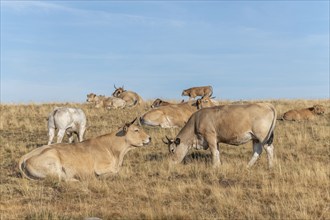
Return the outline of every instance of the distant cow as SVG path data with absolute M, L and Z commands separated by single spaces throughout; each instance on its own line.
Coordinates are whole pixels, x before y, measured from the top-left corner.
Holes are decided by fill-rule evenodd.
M 126 105 L 126 101 L 120 98 L 114 97 L 106 97 L 102 98 L 96 97 L 95 102 L 95 107 L 98 108 L 106 108 L 111 109 L 124 108 Z
M 212 86 L 204 86 L 200 87 L 194 87 L 184 90 L 183 89 L 182 96 L 189 96 L 189 100 L 192 99 L 193 99 L 198 96 L 206 96 L 211 97 L 213 93 L 213 89 Z
M 117 173 L 122 165 L 125 154 L 130 150 L 149 144 L 152 138 L 141 128 L 133 124 L 136 119 L 134 121 L 126 124 L 116 131 L 108 134 L 86 140 L 82 142 L 71 144 L 66 144 L 46 145 L 35 149 L 20 158 L 18 166 L 23 176 L 29 179 L 42 179 L 48 176 L 53 176 L 65 181 L 78 180 L 82 177 L 93 176 L 105 176 L 112 173 Z
M 156 108 L 161 106 L 165 106 L 170 105 L 175 103 L 169 103 L 171 102 L 164 101 L 158 98 L 152 103 L 151 108 Z
M 190 102 L 185 102 L 177 104 L 173 104 L 165 106 L 162 106 L 158 108 L 152 109 L 145 113 L 140 117 L 140 120 L 141 124 L 145 125 L 154 126 L 160 126 L 161 128 L 165 128 L 182 127 L 187 122 L 189 118 L 194 112 L 198 110 L 196 103 L 196 101 L 188 101 Z
M 211 98 L 208 96 L 203 96 L 203 97 L 196 100 L 196 103 L 197 109 L 201 109 L 203 108 L 216 106 L 216 104 L 214 100 L 213 101 L 213 97 Z
M 283 118 L 284 120 L 293 121 L 311 120 L 315 118 L 316 115 L 323 115 L 325 111 L 325 110 L 324 106 L 320 105 L 315 105 L 312 107 L 303 109 L 291 110 L 284 113 Z
M 95 104 L 96 100 L 98 100 L 106 97 L 103 95 L 97 95 L 93 93 L 89 93 L 91 94 L 87 94 L 87 98 L 86 102 L 90 103 Z
M 126 101 L 126 106 L 131 107 L 142 103 L 143 101 L 141 97 L 136 93 L 132 91 L 128 91 L 124 89 L 124 86 L 118 88 L 114 85 L 115 90 L 112 95 L 113 96 L 119 98 L 120 98 Z
M 213 166 L 219 166 L 221 162 L 220 163 L 219 143 L 224 143 L 237 146 L 246 143 L 251 140 L 253 141 L 253 155 L 248 165 L 249 168 L 254 164 L 260 155 L 264 146 L 268 156 L 268 163 L 271 168 L 273 164 L 273 136 L 276 120 L 276 110 L 270 103 L 257 103 L 256 104 L 234 105 L 226 105 L 207 108 L 202 109 L 194 113 L 184 127 L 179 132 L 175 139 L 168 138 L 163 142 L 168 145 L 172 163 L 180 163 L 191 148 L 204 149 L 210 149 L 212 157 Z
M 78 136 L 80 142 L 83 141 L 83 136 L 86 129 L 86 118 L 85 114 L 82 109 L 76 108 L 61 107 L 57 107 L 49 114 L 48 121 L 48 132 L 49 138 L 48 145 L 51 144 L 53 139 L 55 135 L 55 130 L 58 129 L 57 139 L 57 143 L 61 143 L 66 132 L 69 138 L 69 142 L 72 143 L 73 139 L 73 132 Z

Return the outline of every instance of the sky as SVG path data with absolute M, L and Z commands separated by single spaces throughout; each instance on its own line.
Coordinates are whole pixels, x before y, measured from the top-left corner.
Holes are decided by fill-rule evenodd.
M 1 103 L 85 102 L 87 94 L 91 92 L 102 95 L 111 96 L 115 85 L 140 94 L 143 99 L 148 100 L 156 98 L 182 100 L 182 90 L 192 87 L 209 85 L 213 87 L 215 98 L 221 100 L 308 99 L 329 99 L 329 1 L 77 1 L 13 1 L 1 0 Z

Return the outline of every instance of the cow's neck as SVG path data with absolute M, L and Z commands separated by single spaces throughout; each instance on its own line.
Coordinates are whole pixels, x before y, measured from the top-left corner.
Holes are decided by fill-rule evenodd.
M 116 166 L 119 168 L 122 165 L 124 157 L 127 153 L 129 151 L 134 148 L 135 147 L 133 147 L 125 141 L 125 137 L 117 137 L 115 136 L 112 142 L 109 147 L 110 147 L 109 151 L 110 150 L 115 158 L 116 162 Z

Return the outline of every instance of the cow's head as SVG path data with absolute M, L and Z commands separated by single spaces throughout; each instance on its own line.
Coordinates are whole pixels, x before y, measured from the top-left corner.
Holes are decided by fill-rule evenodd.
M 151 108 L 155 108 L 161 106 L 163 102 L 161 99 L 158 98 L 152 103 Z
M 87 93 L 87 97 L 86 102 L 94 102 L 95 100 L 96 94 L 92 93 L 88 94 Z
M 168 136 L 165 136 L 167 140 L 162 139 L 163 142 L 167 145 L 168 145 L 169 152 L 173 154 L 174 154 L 178 145 L 180 145 L 181 140 L 179 139 L 181 138 L 176 138 L 175 140 L 167 137 Z
M 182 95 L 183 96 L 188 96 L 188 94 L 187 90 L 183 90 Z
M 322 115 L 325 113 L 325 109 L 324 106 L 320 105 L 314 105 L 313 107 L 313 111 L 315 114 Z
M 151 140 L 151 137 L 141 128 L 143 127 L 139 127 L 133 124 L 136 120 L 137 119 L 136 117 L 133 121 L 125 124 L 122 129 L 122 136 L 125 136 L 125 141 L 131 145 L 135 147 L 140 147 L 149 144 Z
M 203 96 L 203 97 L 196 100 L 196 103 L 197 109 L 201 109 L 203 108 L 215 106 L 214 102 L 210 99 L 213 99 L 213 97 L 211 98 L 207 96 Z
M 119 97 L 120 94 L 126 91 L 125 89 L 124 91 L 124 86 L 118 88 L 114 85 L 115 90 L 112 95 L 112 96 L 117 97 Z

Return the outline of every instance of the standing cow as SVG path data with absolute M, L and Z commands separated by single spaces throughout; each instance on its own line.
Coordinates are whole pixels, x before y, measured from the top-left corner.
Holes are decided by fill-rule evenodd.
M 211 97 L 213 93 L 213 89 L 212 86 L 203 86 L 199 87 L 194 87 L 184 90 L 183 89 L 182 96 L 189 96 L 189 100 L 192 99 L 193 99 L 198 96 L 206 96 Z
M 142 103 L 143 101 L 141 97 L 136 93 L 132 91 L 128 91 L 124 89 L 124 86 L 118 88 L 114 85 L 115 90 L 112 95 L 113 96 L 119 98 L 120 98 L 126 101 L 126 106 L 131 107 Z
M 49 114 L 48 121 L 48 132 L 49 138 L 48 145 L 50 145 L 55 135 L 55 130 L 58 129 L 57 139 L 57 143 L 61 143 L 66 132 L 69 138 L 69 142 L 72 143 L 73 139 L 73 132 L 78 136 L 80 142 L 83 141 L 83 136 L 86 129 L 86 118 L 85 114 L 82 109 L 77 108 L 61 107 L 57 107 Z
M 216 106 L 202 109 L 194 113 L 190 118 L 187 123 L 178 134 L 174 140 L 166 137 L 167 141 L 162 141 L 168 145 L 172 163 L 180 163 L 191 148 L 204 149 L 209 148 L 211 152 L 213 165 L 216 167 L 220 165 L 220 160 L 219 143 L 224 143 L 237 146 L 246 143 L 251 140 L 253 141 L 253 155 L 247 167 L 251 167 L 259 157 L 263 147 L 266 151 L 268 156 L 268 162 L 270 169 L 273 164 L 273 136 L 276 120 L 276 110 L 270 103 L 258 103 L 254 104 Z

